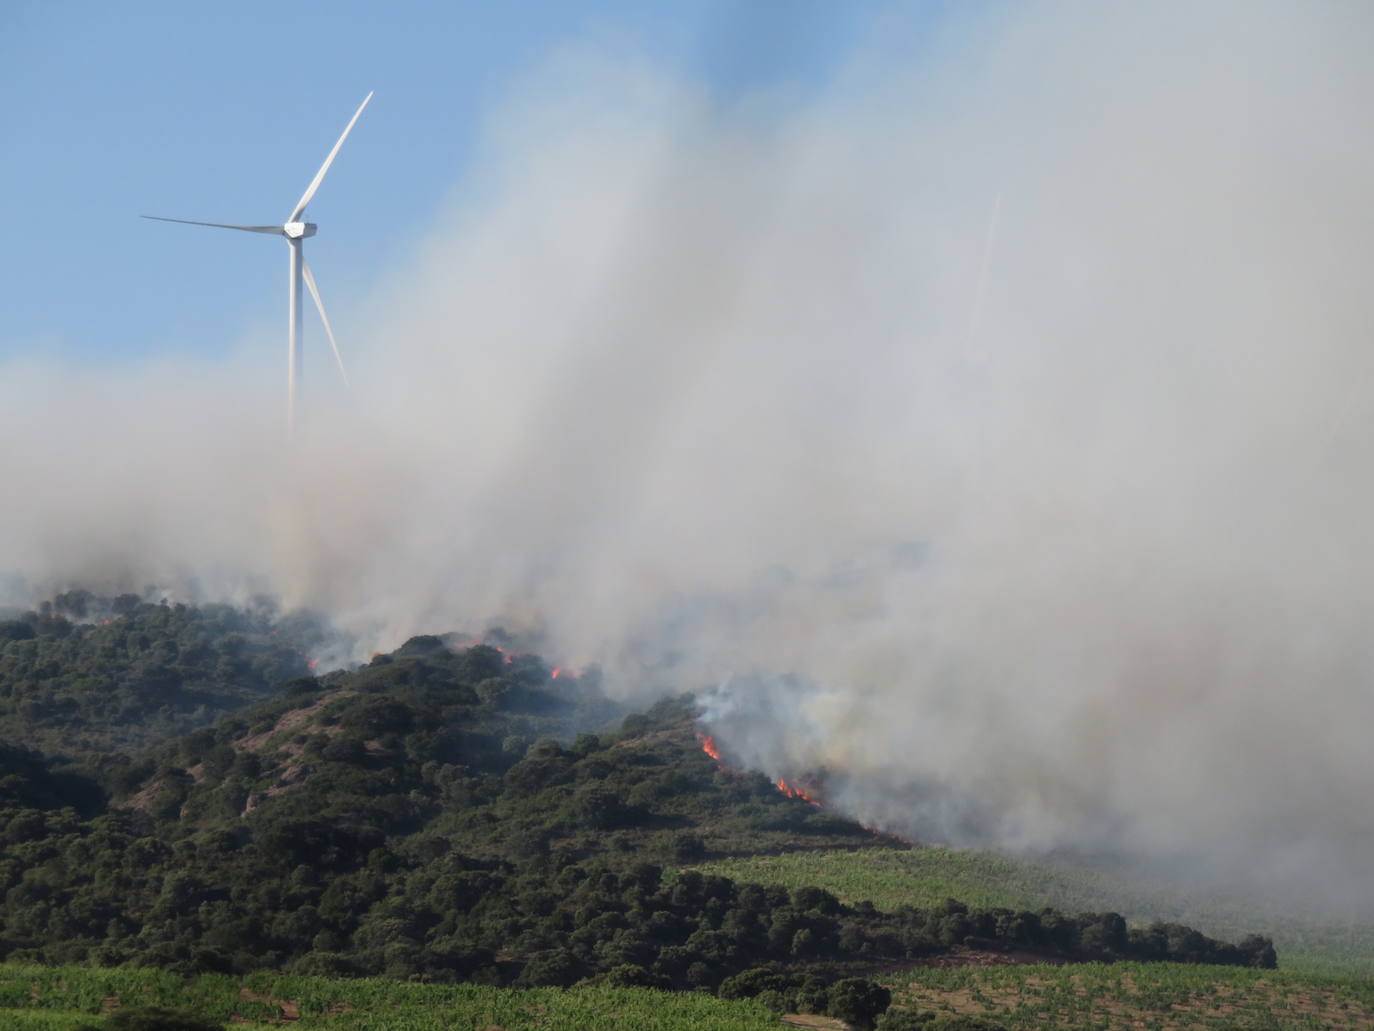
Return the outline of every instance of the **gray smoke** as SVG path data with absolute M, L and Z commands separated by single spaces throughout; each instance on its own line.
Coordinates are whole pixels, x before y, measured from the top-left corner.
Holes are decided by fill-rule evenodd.
M 310 434 L 292 453 L 279 448 L 276 345 L 251 340 L 223 367 L 154 368 L 88 378 L 35 361 L 0 374 L 7 448 L 0 562 L 36 591 L 75 582 L 183 584 L 219 598 L 263 590 L 327 611 L 371 649 L 416 633 L 500 622 L 544 632 L 557 662 L 602 662 L 623 692 L 716 684 L 707 720 L 735 760 L 781 774 L 825 768 L 844 807 L 916 835 L 1044 849 L 1074 846 L 1168 855 L 1187 850 L 1234 867 L 1313 876 L 1371 896 L 1359 874 L 1374 838 L 1366 791 L 1373 778 L 1374 506 L 1370 254 L 1374 11 L 1359 5 L 1218 3 L 1035 5 L 960 17 L 915 60 L 892 52 L 902 24 L 882 25 L 818 100 L 773 93 L 729 103 L 621 52 L 571 49 L 491 115 L 481 165 L 466 176 L 413 259 L 335 322 L 369 329 L 349 399 L 313 386 Z

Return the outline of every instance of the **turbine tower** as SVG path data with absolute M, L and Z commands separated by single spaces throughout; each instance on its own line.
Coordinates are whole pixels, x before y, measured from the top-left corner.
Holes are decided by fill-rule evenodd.
M 303 374 L 302 361 L 302 280 L 309 290 L 320 317 L 345 384 L 350 383 L 312 272 L 303 255 L 303 240 L 316 234 L 317 224 L 300 220 L 347 137 L 374 94 L 369 91 L 284 224 L 280 225 L 244 225 L 213 223 L 144 215 L 148 219 L 237 230 L 284 237 L 289 247 L 288 376 L 287 435 L 294 436 L 301 395 Z

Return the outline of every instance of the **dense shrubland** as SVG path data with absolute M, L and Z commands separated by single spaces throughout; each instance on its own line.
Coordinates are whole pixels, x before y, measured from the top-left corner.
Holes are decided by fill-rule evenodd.
M 865 975 L 960 948 L 1027 951 L 1068 959 L 1144 959 L 1272 967 L 1276 959 L 1267 938 L 1226 945 L 1180 925 L 1129 928 L 1119 915 L 971 908 L 952 899 L 926 907 L 846 905 L 820 887 L 764 887 L 694 871 L 690 864 L 719 856 L 819 848 L 867 849 L 895 844 L 835 815 L 779 793 L 765 777 L 723 769 L 703 753 L 694 735 L 691 698 L 670 699 L 627 717 L 600 694 L 595 671 L 555 678 L 542 660 L 481 644 L 454 649 L 437 637 L 421 637 L 355 671 L 311 677 L 266 643 L 234 645 L 236 660 L 219 650 L 220 637 L 281 636 L 283 626 L 226 611 L 133 604 L 86 629 L 52 630 L 65 616 L 51 610 L 22 620 L 0 653 L 9 682 L 73 702 L 41 713 L 39 743 L 69 715 L 91 742 L 104 712 L 125 713 L 106 740 L 152 743 L 80 768 L 9 744 L 0 753 L 0 958 L 27 962 L 149 966 L 185 974 L 263 970 L 532 987 L 584 984 L 703 990 L 870 1022 L 887 1002 Z M 185 733 L 168 735 L 177 718 L 139 729 L 127 709 L 113 710 L 84 679 L 112 640 L 134 640 L 137 654 L 178 655 L 185 672 L 225 663 L 218 693 L 229 715 Z M 273 675 L 283 677 L 270 698 L 243 706 Z M 64 656 L 88 672 L 65 673 Z M 24 720 L 22 701 L 5 718 Z
M 301 613 L 284 618 L 266 601 L 246 610 L 223 605 L 152 604 L 130 594 L 108 599 L 72 590 L 34 610 L 0 614 L 0 741 L 20 742 L 48 753 L 86 762 L 100 762 L 114 752 L 137 751 L 274 694 L 284 681 L 307 672 L 310 651 L 324 636 L 316 621 Z

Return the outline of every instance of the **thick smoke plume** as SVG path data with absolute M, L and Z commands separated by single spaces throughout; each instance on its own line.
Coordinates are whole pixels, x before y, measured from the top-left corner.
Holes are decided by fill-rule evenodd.
M 1355 887 L 1373 846 L 1374 708 L 1374 349 L 1371 345 L 1374 11 L 1361 5 L 1247 3 L 1039 5 L 961 16 L 909 54 L 891 52 L 906 26 L 882 23 L 827 90 L 806 100 L 778 91 L 729 103 L 618 51 L 571 49 L 491 116 L 484 154 L 411 262 L 335 322 L 371 328 L 349 398 L 328 396 L 313 366 L 309 436 L 292 452 L 280 448 L 278 353 L 250 340 L 226 367 L 171 366 L 91 379 L 32 360 L 0 374 L 6 437 L 0 563 L 20 589 L 157 583 L 220 597 L 262 590 L 326 611 L 370 646 L 496 621 L 544 632 L 558 661 L 601 662 L 625 691 L 722 685 L 709 699 L 711 728 L 732 755 L 776 774 L 825 767 L 847 808 L 921 837 L 1173 855 L 1187 850 L 1241 868 Z

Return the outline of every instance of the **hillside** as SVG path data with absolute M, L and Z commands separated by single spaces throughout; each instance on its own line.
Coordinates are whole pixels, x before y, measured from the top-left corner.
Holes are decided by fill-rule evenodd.
M 218 605 L 152 604 L 132 595 L 103 599 L 84 591 L 70 591 L 34 610 L 0 613 L 0 739 L 87 764 L 106 763 L 112 752 L 127 755 L 157 744 L 275 693 L 284 681 L 310 672 L 311 651 L 326 636 L 319 625 L 303 613 L 284 617 L 266 602 L 249 609 Z
M 1276 960 L 1268 939 L 1252 935 L 1230 945 L 1179 925 L 1134 927 L 1106 908 L 1076 916 L 1050 909 L 967 905 L 951 898 L 879 908 L 805 883 L 778 888 L 683 868 L 706 862 L 775 856 L 884 854 L 903 844 L 811 804 L 758 774 L 726 769 L 702 748 L 690 695 L 629 715 L 602 695 L 594 669 L 580 676 L 490 645 L 420 637 L 358 669 L 283 680 L 266 697 L 144 751 L 125 750 L 86 777 L 46 756 L 12 746 L 0 750 L 0 960 L 36 963 L 133 964 L 187 975 L 271 970 L 306 975 L 386 977 L 524 987 L 587 984 L 705 990 L 818 1013 L 885 1004 L 887 995 L 866 977 L 970 949 L 1058 960 L 1169 960 L 1271 968 Z M 110 620 L 119 633 L 165 618 L 164 628 L 205 625 L 202 614 L 135 610 Z M 64 711 L 79 728 L 95 723 L 76 694 L 73 707 L 43 713 L 45 730 L 60 736 Z M 47 679 L 60 692 L 64 677 L 59 663 Z

